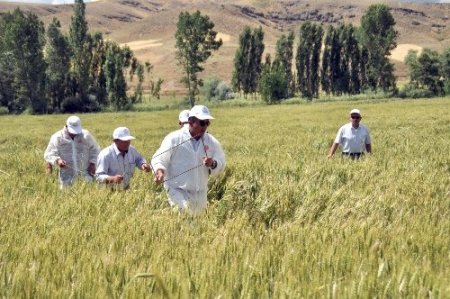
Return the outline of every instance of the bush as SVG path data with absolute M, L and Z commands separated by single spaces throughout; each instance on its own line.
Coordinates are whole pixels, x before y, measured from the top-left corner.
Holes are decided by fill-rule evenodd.
M 420 98 L 426 98 L 435 97 L 436 95 L 431 91 L 427 89 L 417 87 L 414 85 L 410 83 L 409 83 L 404 86 L 404 88 L 399 92 L 398 96 L 401 98 L 415 98 L 413 99 Z
M 216 100 L 220 100 L 220 101 L 234 98 L 234 95 L 231 88 L 225 81 L 221 81 L 216 87 L 214 93 L 214 97 Z
M 262 97 L 265 102 L 269 104 L 279 102 L 283 99 L 287 98 L 288 92 L 288 85 L 285 74 L 281 67 L 276 67 L 274 70 L 270 67 L 266 66 L 263 71 L 259 84 L 259 89 Z
M 208 101 L 210 101 L 215 98 L 215 95 L 216 89 L 220 82 L 220 79 L 216 77 L 210 77 L 206 79 L 205 79 L 203 83 L 203 85 L 201 89 L 201 92 L 205 97 Z
M 69 97 L 64 99 L 61 104 L 61 109 L 63 113 L 68 113 L 83 112 L 83 103 L 81 99 L 81 98 L 73 96 L 74 97 Z
M 8 108 L 4 106 L 0 106 L 0 115 L 4 115 L 9 114 L 9 110 Z

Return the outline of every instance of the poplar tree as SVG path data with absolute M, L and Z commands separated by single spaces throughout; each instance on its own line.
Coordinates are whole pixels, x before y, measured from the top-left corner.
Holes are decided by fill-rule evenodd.
M 47 83 L 46 86 L 46 93 L 49 100 L 51 109 L 55 112 L 60 112 L 62 103 L 67 94 L 69 78 L 70 60 L 70 48 L 66 37 L 61 33 L 61 24 L 57 18 L 53 18 L 47 29 L 46 38 L 46 44 L 45 49 L 47 65 L 46 74 Z
M 75 0 L 73 8 L 73 14 L 71 18 L 71 24 L 69 30 L 69 39 L 73 54 L 72 61 L 72 65 L 73 67 L 72 72 L 75 82 L 75 95 L 78 94 L 82 101 L 87 101 L 87 95 L 89 84 L 89 72 L 92 56 L 91 48 L 92 50 L 91 38 L 88 32 L 88 25 L 85 16 L 85 5 L 83 0 Z
M 319 84 L 319 66 L 323 32 L 323 30 L 321 26 L 313 24 L 310 22 L 304 22 L 300 29 L 300 36 L 296 59 L 297 75 L 297 85 L 302 96 L 310 100 L 314 97 L 318 98 Z
M 283 34 L 278 40 L 276 46 L 276 53 L 274 63 L 280 65 L 284 72 L 288 90 L 286 92 L 287 97 L 291 97 L 295 92 L 293 81 L 292 67 L 293 53 L 294 33 L 290 32 L 287 36 Z
M 239 47 L 236 51 L 234 62 L 234 67 L 232 83 L 234 91 L 243 91 L 245 96 L 246 95 L 257 91 L 262 69 L 261 61 L 265 46 L 264 45 L 264 33 L 261 27 L 257 28 L 252 31 L 250 27 L 246 26 L 240 35 L 239 40 Z

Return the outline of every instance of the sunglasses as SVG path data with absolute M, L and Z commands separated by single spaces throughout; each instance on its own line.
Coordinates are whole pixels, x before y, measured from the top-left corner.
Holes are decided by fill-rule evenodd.
M 358 115 L 351 115 L 351 118 L 354 119 L 359 119 L 362 118 Z
M 199 125 L 202 127 L 209 126 L 210 124 L 209 120 L 198 120 Z

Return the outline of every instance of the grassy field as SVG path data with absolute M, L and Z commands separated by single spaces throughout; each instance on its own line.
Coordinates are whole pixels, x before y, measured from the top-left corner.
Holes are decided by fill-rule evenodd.
M 0 142 L 0 298 L 105 298 L 161 298 L 323 298 L 401 298 L 448 298 L 450 290 L 450 103 L 448 99 L 401 101 L 350 101 L 238 108 L 213 107 L 212 112 L 216 118 L 209 130 L 223 145 L 228 161 L 227 171 L 210 185 L 208 213 L 197 219 L 187 219 L 172 212 L 161 189 L 153 185 L 150 175 L 139 172 L 134 178 L 131 189 L 125 192 L 111 192 L 80 182 L 64 193 L 58 190 L 56 174 L 49 177 L 44 174 L 42 155 L 50 135 L 62 127 L 67 115 L 45 116 L 1 116 Z M 149 159 L 166 134 L 177 127 L 178 110 L 154 112 L 91 114 L 81 115 L 83 126 L 92 132 L 102 147 L 108 146 L 114 127 L 127 125 L 137 138 L 133 144 Z M 359 162 L 344 160 L 339 157 L 327 161 L 326 155 L 339 127 L 347 121 L 347 115 L 351 108 L 361 108 L 364 122 L 371 129 L 374 155 Z

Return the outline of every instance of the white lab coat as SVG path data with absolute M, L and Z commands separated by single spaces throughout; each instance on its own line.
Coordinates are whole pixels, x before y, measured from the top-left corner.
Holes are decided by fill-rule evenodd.
M 90 163 L 96 163 L 97 158 L 100 149 L 94 137 L 88 131 L 83 129 L 81 134 L 77 134 L 72 140 L 66 128 L 64 128 L 52 135 L 44 155 L 44 159 L 55 166 L 58 159 L 66 160 L 67 166 L 63 168 L 60 168 L 59 177 L 61 187 L 70 186 L 76 177 L 82 177 L 90 181 L 92 180 L 92 176 L 88 174 L 87 169 Z
M 159 169 L 164 170 L 166 182 L 165 181 L 164 186 L 169 196 L 169 201 L 172 205 L 176 205 L 181 209 L 189 208 L 191 212 L 196 213 L 200 212 L 206 207 L 207 199 L 207 189 L 208 177 L 211 173 L 212 177 L 223 171 L 226 163 L 225 159 L 225 155 L 219 142 L 209 133 L 204 134 L 197 149 L 195 149 L 191 141 L 191 136 L 189 131 L 189 127 L 184 127 L 171 133 L 165 137 L 161 145 L 152 158 L 152 165 L 155 172 Z M 212 157 L 217 163 L 217 168 L 211 169 L 202 165 L 204 156 Z

